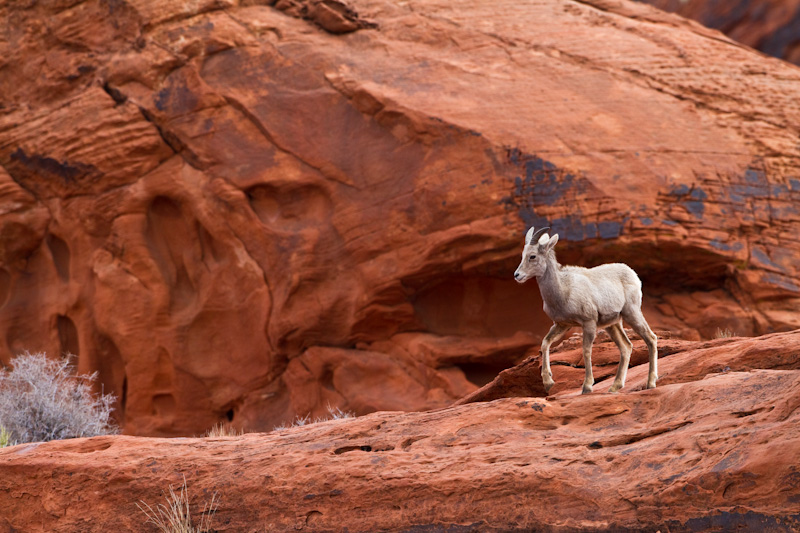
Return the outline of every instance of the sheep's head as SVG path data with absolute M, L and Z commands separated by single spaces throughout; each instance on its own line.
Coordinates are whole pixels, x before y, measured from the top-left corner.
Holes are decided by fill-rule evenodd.
M 523 283 L 532 277 L 537 277 L 543 275 L 547 267 L 546 258 L 547 254 L 552 251 L 558 240 L 558 234 L 550 236 L 546 233 L 549 228 L 545 227 L 535 231 L 532 226 L 527 232 L 521 262 L 515 272 L 514 277 L 517 282 Z

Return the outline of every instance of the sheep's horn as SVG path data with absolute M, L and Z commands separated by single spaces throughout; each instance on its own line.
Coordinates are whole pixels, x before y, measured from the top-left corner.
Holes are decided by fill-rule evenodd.
M 529 244 L 533 243 L 538 242 L 538 240 L 541 236 L 543 234 L 551 228 L 547 227 L 543 227 L 533 233 L 527 241 L 526 244 Z

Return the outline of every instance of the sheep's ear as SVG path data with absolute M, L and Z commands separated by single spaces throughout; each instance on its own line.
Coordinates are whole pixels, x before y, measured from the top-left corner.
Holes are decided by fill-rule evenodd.
M 546 232 L 539 237 L 537 244 L 541 246 L 545 246 L 548 242 L 550 238 L 550 237 Z
M 553 249 L 559 238 L 558 234 L 553 234 L 549 239 L 544 245 L 547 251 L 549 251 Z
M 525 239 L 525 244 L 530 244 L 534 233 L 536 229 L 532 226 L 527 232 Z

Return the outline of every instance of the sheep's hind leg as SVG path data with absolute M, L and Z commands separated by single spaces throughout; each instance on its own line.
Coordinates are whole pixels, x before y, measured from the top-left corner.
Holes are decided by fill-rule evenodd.
M 555 323 L 553 325 L 541 343 L 541 352 L 542 356 L 541 371 L 542 379 L 546 393 L 551 389 L 554 383 L 550 366 L 549 354 L 550 346 L 559 342 L 564 335 L 571 327 Z
M 608 392 L 615 393 L 624 387 L 632 349 L 632 344 L 625 333 L 620 323 L 616 323 L 606 328 L 606 330 L 620 351 L 620 360 L 617 372 L 613 383 Z
M 587 394 L 592 392 L 594 382 L 591 361 L 592 345 L 596 335 L 596 323 L 587 323 L 583 325 L 583 356 L 585 368 L 585 379 L 583 384 L 582 393 Z
M 649 368 L 646 388 L 651 389 L 656 387 L 656 382 L 658 378 L 657 365 L 657 338 L 648 325 L 639 308 L 624 319 L 628 322 L 634 330 L 644 341 L 648 348 L 649 360 Z

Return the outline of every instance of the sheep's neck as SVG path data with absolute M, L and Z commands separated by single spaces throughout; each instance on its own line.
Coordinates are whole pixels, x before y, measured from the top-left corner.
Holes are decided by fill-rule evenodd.
M 540 276 L 537 279 L 543 301 L 552 306 L 561 299 L 562 292 L 561 273 L 561 268 L 553 254 L 547 258 L 547 267 L 544 273 Z

